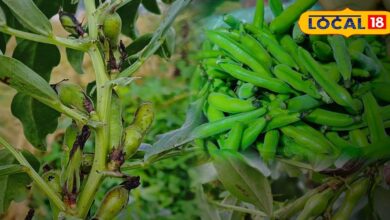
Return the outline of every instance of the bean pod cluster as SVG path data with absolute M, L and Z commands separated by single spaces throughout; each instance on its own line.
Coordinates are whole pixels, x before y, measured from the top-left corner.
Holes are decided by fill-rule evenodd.
M 333 165 L 336 160 L 342 156 L 353 157 L 364 157 L 365 149 L 390 140 L 385 130 L 390 126 L 390 64 L 384 48 L 384 39 L 376 36 L 356 36 L 348 38 L 341 36 L 306 36 L 295 22 L 300 15 L 317 1 L 297 1 L 283 11 L 278 4 L 271 5 L 276 17 L 270 24 L 257 22 L 245 23 L 230 15 L 224 15 L 225 26 L 206 31 L 204 44 L 197 56 L 200 62 L 197 73 L 203 78 L 204 88 L 208 88 L 208 96 L 203 109 L 207 122 L 194 130 L 195 138 L 204 139 L 217 145 L 221 149 L 228 149 L 242 151 L 252 148 L 257 150 L 264 162 L 271 163 L 277 157 L 292 159 L 307 163 L 319 169 L 324 169 Z

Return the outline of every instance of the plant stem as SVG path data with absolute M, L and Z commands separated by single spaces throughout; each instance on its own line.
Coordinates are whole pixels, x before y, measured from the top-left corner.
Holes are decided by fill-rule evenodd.
M 90 174 L 78 200 L 78 216 L 84 219 L 87 215 L 90 208 L 93 202 L 97 191 L 105 176 L 100 172 L 105 170 L 109 137 L 109 131 L 110 109 L 112 90 L 108 83 L 109 79 L 107 75 L 105 64 L 97 46 L 98 38 L 98 27 L 97 16 L 95 16 L 96 8 L 94 0 L 84 0 L 88 19 L 89 36 L 94 41 L 88 52 L 90 56 L 95 71 L 97 95 L 97 108 L 96 110 L 100 120 L 104 125 L 104 126 L 96 128 L 96 134 L 95 155 L 94 160 Z
M 126 171 L 141 168 L 145 168 L 154 163 L 162 160 L 178 156 L 182 156 L 187 154 L 199 152 L 204 152 L 199 148 L 194 147 L 194 148 L 185 149 L 181 150 L 172 151 L 164 154 L 159 154 L 155 156 L 153 156 L 149 158 L 145 161 L 141 160 L 142 161 L 127 162 L 121 167 L 121 171 Z
M 242 207 L 230 205 L 224 204 L 222 204 L 218 202 L 212 200 L 208 200 L 209 203 L 224 209 L 237 211 L 239 212 L 246 213 L 254 215 L 263 216 L 261 217 L 266 217 L 267 215 L 263 212 L 256 210 L 254 210 Z
M 16 159 L 21 165 L 25 167 L 26 171 L 26 172 L 33 180 L 37 185 L 49 198 L 57 207 L 59 209 L 63 211 L 65 210 L 65 205 L 59 197 L 53 190 L 39 175 L 31 166 L 24 156 L 1 137 L 0 138 L 0 144 L 4 146 Z
M 42 43 L 51 44 L 59 46 L 63 46 L 69 48 L 82 51 L 87 51 L 90 43 L 87 41 L 82 41 L 80 40 L 63 38 L 55 36 L 50 36 L 48 37 L 40 35 L 22 31 L 14 29 L 10 27 L 5 26 L 1 26 L 3 27 L 0 27 L 0 32 L 2 32 L 6 34 L 12 35 L 16 37 L 33 41 Z

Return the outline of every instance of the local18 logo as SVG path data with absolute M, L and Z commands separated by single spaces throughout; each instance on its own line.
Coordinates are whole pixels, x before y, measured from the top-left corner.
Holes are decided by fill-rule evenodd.
M 354 11 L 347 8 L 347 9 L 340 11 L 307 11 L 300 16 L 299 25 L 302 31 L 307 34 L 316 35 L 321 35 L 336 34 L 343 35 L 347 37 L 354 35 L 383 35 L 390 34 L 390 12 L 386 11 Z

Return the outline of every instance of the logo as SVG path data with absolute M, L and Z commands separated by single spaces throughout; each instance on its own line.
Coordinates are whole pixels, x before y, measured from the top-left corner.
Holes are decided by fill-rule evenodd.
M 299 26 L 304 33 L 312 35 L 323 35 L 336 34 L 343 35 L 347 37 L 354 35 L 383 35 L 390 34 L 390 12 L 386 11 L 354 11 L 347 8 L 347 9 L 340 11 L 308 11 L 302 14 L 299 20 Z

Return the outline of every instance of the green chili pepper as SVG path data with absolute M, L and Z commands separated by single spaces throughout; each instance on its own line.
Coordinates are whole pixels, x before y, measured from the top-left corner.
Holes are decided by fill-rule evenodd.
M 322 66 L 326 72 L 327 74 L 326 76 L 330 79 L 335 82 L 339 82 L 341 78 L 341 75 L 338 69 L 337 68 L 337 64 L 335 62 L 331 62 L 329 63 L 323 64 Z
M 220 93 L 216 93 L 214 92 L 209 94 L 208 99 L 208 103 L 215 108 L 223 112 L 232 113 L 238 113 L 250 111 L 256 109 L 256 107 L 260 107 L 256 103 L 249 100 L 240 100 L 242 99 L 233 98 L 227 95 Z
M 377 81 L 369 83 L 372 90 L 373 95 L 377 98 L 386 102 L 390 102 L 390 98 L 388 94 L 390 94 L 390 82 L 382 82 Z
M 293 24 L 295 22 L 296 22 L 301 14 L 310 8 L 316 3 L 317 3 L 317 0 L 298 0 L 288 7 L 277 17 L 271 22 L 269 27 L 271 31 L 277 34 L 282 34 L 288 31 Z
M 244 131 L 242 138 L 241 146 L 243 150 L 245 150 L 253 144 L 256 140 L 265 127 L 267 123 L 267 121 L 264 117 L 260 117 L 262 118 L 259 118 L 250 123 L 246 129 Z
M 316 109 L 315 109 L 309 113 L 304 117 L 307 121 L 321 125 L 332 126 L 340 126 L 340 127 L 344 126 L 348 126 L 356 123 L 362 120 L 360 116 L 353 116 L 346 114 L 330 111 L 318 108 Z
M 353 77 L 364 78 L 369 78 L 371 74 L 370 73 L 369 71 L 358 68 L 353 68 L 352 71 L 352 75 Z
M 244 125 L 241 123 L 236 123 L 228 134 L 228 136 L 225 142 L 224 147 L 224 148 L 228 149 L 232 149 L 236 151 L 240 149 L 241 141 L 243 134 L 244 129 Z
M 262 77 L 258 76 L 251 71 L 245 69 L 239 66 L 234 64 L 224 63 L 220 63 L 221 68 L 223 69 L 230 74 L 230 75 L 239 80 L 250 83 L 256 86 L 267 89 L 274 92 L 281 93 L 293 93 L 293 91 L 287 84 L 280 80 L 275 78 L 267 77 Z
M 261 108 L 253 111 L 237 114 L 226 117 L 224 119 L 213 122 L 206 123 L 196 128 L 195 129 L 192 134 L 193 138 L 204 138 L 219 134 L 228 130 L 232 128 L 234 124 L 238 123 L 239 122 L 246 124 L 250 122 L 255 118 L 257 118 L 265 114 L 266 112 L 266 108 Z

